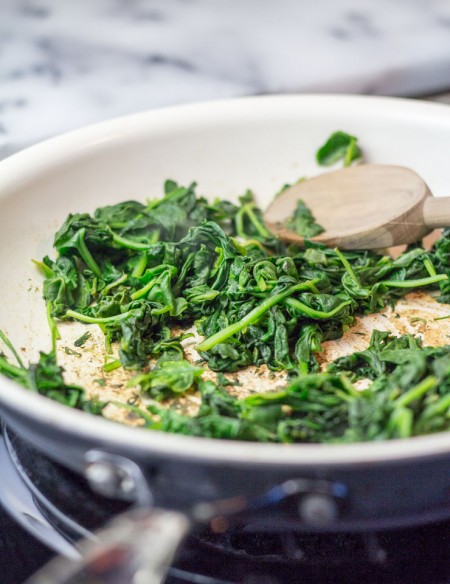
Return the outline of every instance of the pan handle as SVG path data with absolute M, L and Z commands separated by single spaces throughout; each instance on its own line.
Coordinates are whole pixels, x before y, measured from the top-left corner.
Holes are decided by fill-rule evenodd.
M 129 459 L 120 455 L 99 450 L 90 450 L 84 454 L 85 462 L 84 475 L 93 491 L 107 497 L 127 500 L 135 505 L 132 509 L 119 515 L 90 538 L 77 543 L 77 548 L 82 557 L 78 559 L 58 557 L 31 578 L 26 584 L 109 584 L 161 584 L 177 549 L 190 528 L 191 521 L 184 514 L 153 507 L 153 498 L 147 482 L 138 465 Z
M 148 484 L 139 466 L 126 457 L 98 450 L 91 450 L 85 454 L 85 464 L 84 474 L 92 489 L 99 494 L 133 502 L 137 507 L 117 517 L 94 537 L 95 541 L 86 540 L 77 546 L 82 555 L 81 560 L 77 561 L 60 558 L 50 563 L 48 567 L 29 580 L 26 584 L 149 584 L 161 584 L 175 554 L 180 544 L 193 525 L 207 524 L 214 518 L 227 520 L 247 511 L 269 510 L 280 502 L 301 496 L 297 512 L 308 525 L 322 526 L 333 522 L 338 511 L 338 500 L 345 495 L 345 487 L 324 480 L 298 479 L 289 479 L 250 501 L 243 495 L 211 502 L 197 503 L 188 510 L 188 514 L 153 508 L 153 498 Z
M 190 528 L 190 521 L 181 513 L 156 509 L 150 510 L 134 509 L 119 516 L 113 520 L 103 529 L 96 533 L 96 541 L 84 540 L 79 546 L 82 556 L 80 560 L 57 557 L 25 583 L 28 584 L 101 584 L 161 584 L 177 550 Z

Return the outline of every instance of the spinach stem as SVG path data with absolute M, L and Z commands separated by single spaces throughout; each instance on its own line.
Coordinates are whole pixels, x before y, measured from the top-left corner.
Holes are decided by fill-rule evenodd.
M 52 315 L 53 307 L 53 303 L 49 300 L 46 305 L 46 311 L 47 321 L 50 329 L 51 335 L 52 348 L 53 352 L 56 352 L 56 348 L 57 340 L 61 338 L 58 328 L 54 319 Z
M 450 393 L 442 397 L 434 403 L 428 406 L 424 409 L 421 417 L 424 419 L 429 419 L 435 416 L 445 415 L 450 408 Z
M 253 210 L 255 203 L 247 203 L 241 207 L 236 215 L 235 221 L 236 227 L 236 231 L 239 237 L 243 239 L 247 239 L 244 227 L 244 215 L 246 214 L 249 219 L 257 231 L 260 236 L 264 238 L 270 238 L 271 234 L 259 220 L 256 216 Z
M 303 314 L 311 318 L 316 319 L 324 319 L 331 318 L 337 314 L 344 307 L 351 304 L 351 300 L 344 301 L 336 307 L 328 312 L 320 311 L 309 307 L 296 299 L 292 298 L 288 298 L 284 300 L 284 304 L 296 309 Z
M 427 286 L 448 279 L 448 276 L 444 274 L 439 274 L 441 275 L 432 276 L 424 278 L 413 280 L 402 281 L 392 280 L 381 281 L 380 284 L 385 285 L 389 287 L 408 288 L 412 288 L 416 287 Z
M 82 322 L 85 322 L 89 324 L 100 324 L 120 321 L 124 320 L 134 313 L 131 310 L 120 314 L 107 317 L 91 317 L 75 311 L 70 309 L 66 311 L 66 316 L 73 318 Z
M 396 406 L 401 408 L 407 406 L 412 402 L 422 397 L 426 393 L 430 390 L 436 387 L 437 383 L 437 378 L 433 376 L 429 376 L 406 392 L 395 401 Z
M 27 371 L 28 370 L 20 368 L 9 363 L 6 358 L 2 357 L 0 353 L 0 372 L 5 375 L 6 375 L 12 379 L 17 380 L 21 380 L 26 387 L 29 387 Z
M 239 321 L 228 326 L 203 341 L 197 346 L 197 350 L 202 352 L 207 351 L 216 345 L 224 341 L 231 336 L 236 334 L 255 322 L 268 311 L 271 307 L 280 302 L 295 292 L 310 288 L 310 281 L 293 285 L 285 290 L 263 300 L 260 305 L 256 307 Z M 318 281 L 312 281 L 315 283 Z
M 31 261 L 35 264 L 38 269 L 40 269 L 43 274 L 46 278 L 50 278 L 54 277 L 54 272 L 43 262 L 36 260 L 32 259 Z
M 390 431 L 394 434 L 395 437 L 403 438 L 407 438 L 411 436 L 413 427 L 413 412 L 409 409 L 405 407 L 401 407 L 394 410 L 391 415 L 388 426 Z
M 99 267 L 88 249 L 84 240 L 86 229 L 83 227 L 79 232 L 79 251 L 82 258 L 86 264 L 97 277 L 100 278 L 102 277 L 102 273 Z
M 145 296 L 146 296 L 156 283 L 157 282 L 157 278 L 155 275 L 144 287 L 138 290 L 131 294 L 131 299 L 136 300 Z
M 6 346 L 11 352 L 12 353 L 21 369 L 25 369 L 25 367 L 22 360 L 20 356 L 11 342 L 4 332 L 0 329 L 0 338 Z
M 450 314 L 448 315 L 446 315 L 441 317 L 437 317 L 432 320 L 438 321 L 450 318 Z
M 431 261 L 427 256 L 424 260 L 424 266 L 431 277 L 436 275 L 436 271 L 434 266 Z
M 146 422 L 145 427 L 148 427 L 154 425 L 155 421 L 151 414 L 139 407 L 131 404 L 116 401 L 110 402 L 117 407 L 122 408 L 135 414 L 143 418 L 144 421 Z
M 106 372 L 110 372 L 121 367 L 122 365 L 120 361 L 121 360 L 113 360 L 103 365 L 103 370 Z
M 338 248 L 335 248 L 334 251 L 344 266 L 346 270 L 350 276 L 355 282 L 359 287 L 361 287 L 361 283 L 360 282 L 348 261 L 342 253 Z
M 356 152 L 356 146 L 357 142 L 356 138 L 352 137 L 350 140 L 345 153 L 345 157 L 344 159 L 343 166 L 346 167 L 350 166 Z
M 146 250 L 150 248 L 151 243 L 142 243 L 127 239 L 111 231 L 113 238 L 113 240 L 118 246 L 138 251 L 141 250 Z
M 139 259 L 134 268 L 132 272 L 132 277 L 138 278 L 142 276 L 147 266 L 148 258 L 146 253 L 144 251 L 139 257 Z
M 254 203 L 248 203 L 244 208 L 249 218 L 261 237 L 266 238 L 270 238 L 271 234 L 259 220 L 256 216 L 253 210 L 254 206 Z
M 107 295 L 110 290 L 118 286 L 126 281 L 129 275 L 125 273 L 115 281 L 106 286 L 105 287 L 101 292 L 100 294 L 104 296 Z

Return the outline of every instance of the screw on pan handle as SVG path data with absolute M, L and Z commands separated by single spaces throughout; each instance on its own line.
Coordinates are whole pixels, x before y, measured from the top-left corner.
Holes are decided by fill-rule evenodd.
M 342 505 L 347 495 L 347 487 L 342 483 L 319 479 L 309 479 L 297 478 L 288 480 L 281 484 L 274 487 L 253 502 L 253 506 L 266 507 L 271 507 L 275 505 L 281 505 L 289 501 L 295 501 L 298 517 L 307 525 L 314 527 L 323 527 L 330 525 L 338 519 Z
M 81 559 L 76 561 L 61 557 L 55 559 L 25 583 L 28 584 L 135 584 L 139 583 L 152 584 L 160 584 L 164 581 L 167 570 L 179 545 L 189 530 L 189 520 L 180 513 L 155 509 L 151 510 L 135 509 L 117 517 L 101 531 L 96 534 L 96 541 L 85 540 L 80 545 Z

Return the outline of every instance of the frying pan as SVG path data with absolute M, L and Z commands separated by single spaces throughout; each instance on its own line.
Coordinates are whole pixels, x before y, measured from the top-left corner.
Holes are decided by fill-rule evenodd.
M 406 165 L 416 170 L 437 194 L 449 194 L 450 107 L 390 98 L 309 95 L 247 98 L 174 107 L 120 118 L 60 136 L 30 148 L 0 163 L 0 326 L 30 361 L 51 344 L 40 287 L 40 278 L 30 260 L 51 254 L 52 236 L 69 212 L 93 211 L 97 207 L 132 198 L 140 200 L 159 195 L 166 177 L 185 183 L 197 180 L 199 192 L 231 199 L 251 186 L 263 208 L 282 184 L 319 172 L 314 163 L 314 151 L 333 130 L 342 129 L 359 137 L 368 161 Z M 307 530 L 348 530 L 401 525 L 438 519 L 449 516 L 450 433 L 383 442 L 342 445 L 287 445 L 233 442 L 173 435 L 127 427 L 68 408 L 32 393 L 3 378 L 0 382 L 0 412 L 7 426 L 51 458 L 86 476 L 97 491 L 144 504 L 201 515 L 235 513 Z

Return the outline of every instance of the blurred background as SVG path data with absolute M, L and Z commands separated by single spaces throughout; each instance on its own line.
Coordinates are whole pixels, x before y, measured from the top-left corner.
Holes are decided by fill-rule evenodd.
M 311 92 L 363 93 L 415 97 L 432 96 L 444 100 L 450 88 L 450 0 L 55 0 L 0 0 L 0 158 L 51 135 L 114 116 L 172 104 L 253 94 Z

